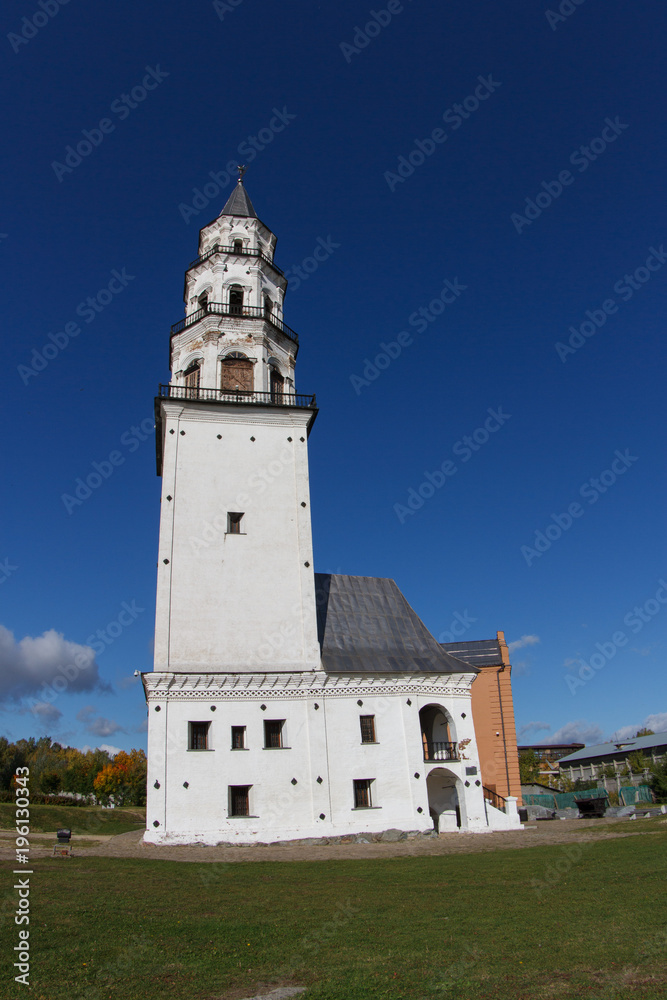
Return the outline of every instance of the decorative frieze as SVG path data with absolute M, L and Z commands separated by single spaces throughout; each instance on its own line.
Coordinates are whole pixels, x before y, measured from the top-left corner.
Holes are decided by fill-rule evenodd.
M 189 673 L 146 673 L 143 677 L 147 701 L 178 701 L 216 698 L 223 701 L 260 699 L 283 700 L 287 697 L 301 699 L 317 697 L 323 698 L 370 697 L 394 697 L 410 695 L 431 696 L 441 698 L 470 698 L 470 686 L 474 675 L 459 675 L 436 678 L 432 676 L 405 676 L 398 679 L 394 677 L 333 676 L 322 673 L 211 674 Z

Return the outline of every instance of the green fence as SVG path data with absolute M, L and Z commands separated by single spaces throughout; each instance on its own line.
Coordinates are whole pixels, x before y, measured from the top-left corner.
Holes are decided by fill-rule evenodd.
M 640 785 L 638 786 L 627 786 L 620 789 L 619 795 L 621 803 L 625 806 L 632 805 L 642 802 L 653 803 L 653 796 L 650 787 L 646 785 Z
M 597 798 L 603 795 L 609 797 L 607 792 L 602 788 L 596 788 L 573 792 L 562 793 L 558 792 L 539 794 L 523 794 L 524 805 L 538 805 L 550 809 L 578 808 L 575 796 L 579 799 Z M 654 800 L 650 787 L 645 785 L 621 787 L 619 797 L 621 805 L 632 805 L 643 802 L 650 803 Z

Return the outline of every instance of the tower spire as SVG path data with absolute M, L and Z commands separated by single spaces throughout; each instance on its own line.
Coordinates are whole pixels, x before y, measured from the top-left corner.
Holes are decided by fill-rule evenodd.
M 222 216 L 232 216 L 252 218 L 257 218 L 254 208 L 248 196 L 243 183 L 243 176 L 247 169 L 246 165 L 237 165 L 239 176 L 236 185 L 220 214 Z

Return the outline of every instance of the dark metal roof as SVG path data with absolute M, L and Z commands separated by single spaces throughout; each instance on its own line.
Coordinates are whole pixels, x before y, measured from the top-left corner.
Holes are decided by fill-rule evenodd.
M 240 177 L 228 200 L 220 214 L 224 215 L 257 218 L 256 213 L 244 187 Z
M 490 665 L 500 665 L 503 661 L 498 639 L 452 643 L 444 643 L 440 644 L 447 653 L 475 666 L 480 667 Z
M 412 609 L 392 579 L 323 574 L 315 574 L 318 632 L 324 670 L 329 673 L 367 674 L 372 673 L 424 673 L 443 674 L 476 672 L 475 668 L 457 659 L 444 650 Z

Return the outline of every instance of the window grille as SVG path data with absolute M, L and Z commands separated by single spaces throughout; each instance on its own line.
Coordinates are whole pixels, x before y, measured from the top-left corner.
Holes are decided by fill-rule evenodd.
M 284 720 L 265 720 L 264 724 L 265 744 L 265 748 L 283 748 L 283 732 Z
M 228 512 L 227 517 L 227 534 L 241 534 L 241 524 L 243 516 L 243 512 Z
M 360 779 L 354 781 L 354 794 L 355 808 L 370 808 L 372 804 L 371 791 L 371 787 L 373 779 Z
M 235 816 L 247 816 L 250 814 L 249 805 L 249 793 L 251 786 L 229 786 L 230 800 L 230 815 Z
M 189 722 L 189 750 L 208 750 L 208 737 L 210 722 Z
M 360 716 L 361 742 L 364 743 L 376 743 L 375 728 L 375 716 L 371 715 Z

